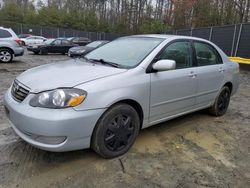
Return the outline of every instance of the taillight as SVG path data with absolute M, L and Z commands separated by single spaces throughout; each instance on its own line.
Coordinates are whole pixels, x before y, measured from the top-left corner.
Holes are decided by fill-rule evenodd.
M 22 40 L 18 39 L 15 39 L 15 42 L 20 45 L 22 45 Z

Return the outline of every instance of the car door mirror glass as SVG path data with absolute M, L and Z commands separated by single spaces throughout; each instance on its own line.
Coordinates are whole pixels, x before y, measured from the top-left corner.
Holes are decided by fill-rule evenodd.
M 161 60 L 157 61 L 157 62 L 153 64 L 153 69 L 157 71 L 163 71 L 172 70 L 176 68 L 176 62 L 173 60 Z

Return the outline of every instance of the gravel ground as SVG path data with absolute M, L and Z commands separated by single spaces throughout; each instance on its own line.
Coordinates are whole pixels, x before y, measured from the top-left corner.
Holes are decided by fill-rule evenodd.
M 39 56 L 27 55 L 16 59 L 16 61 L 10 64 L 0 64 L 0 183 L 0 187 L 103 187 L 188 187 L 192 188 L 197 187 L 219 187 L 234 188 L 249 187 L 250 181 L 250 72 L 242 71 L 240 76 L 241 84 L 239 90 L 236 95 L 232 97 L 231 103 L 228 111 L 225 116 L 217 118 L 210 116 L 204 112 L 198 112 L 142 130 L 132 149 L 125 155 L 116 159 L 108 160 L 103 159 L 90 150 L 86 150 L 62 153 L 55 153 L 43 151 L 35 148 L 27 144 L 18 137 L 11 128 L 3 109 L 3 97 L 4 93 L 18 74 L 29 68 L 47 63 L 67 60 L 68 56 L 57 55 Z

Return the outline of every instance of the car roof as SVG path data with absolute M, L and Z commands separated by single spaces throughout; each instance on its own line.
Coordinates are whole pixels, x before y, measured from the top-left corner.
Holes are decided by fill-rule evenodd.
M 172 38 L 177 39 L 184 39 L 197 40 L 206 42 L 210 43 L 212 42 L 202 38 L 200 38 L 189 36 L 176 35 L 164 34 L 147 34 L 143 35 L 138 35 L 126 36 L 129 37 L 140 37 L 151 38 L 166 39 L 164 40 Z
M 142 34 L 144 35 L 139 34 L 141 35 L 137 35 L 127 36 L 130 37 L 139 37 L 154 38 L 158 38 L 167 39 L 174 36 L 174 35 L 159 34 Z

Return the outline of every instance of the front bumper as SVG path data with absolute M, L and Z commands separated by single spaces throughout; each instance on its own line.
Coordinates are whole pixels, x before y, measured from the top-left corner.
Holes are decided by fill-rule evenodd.
M 85 53 L 78 53 L 73 51 L 69 51 L 68 54 L 69 57 L 79 57 Z
M 27 47 L 27 50 L 35 53 L 37 53 L 41 50 L 39 48 Z
M 82 149 L 90 147 L 91 136 L 96 123 L 105 110 L 106 109 L 101 109 L 81 111 L 77 111 L 72 108 L 60 109 L 50 109 L 35 107 L 31 107 L 29 104 L 30 99 L 33 97 L 33 94 L 29 94 L 24 101 L 20 103 L 14 100 L 11 95 L 10 88 L 5 95 L 4 101 L 4 105 L 7 111 L 7 115 L 12 124 L 12 126 L 16 133 L 24 140 L 34 146 L 45 150 L 58 152 L 75 150 Z M 61 143 L 51 144 L 46 143 L 38 141 L 34 138 L 38 136 L 49 138 L 64 138 Z

